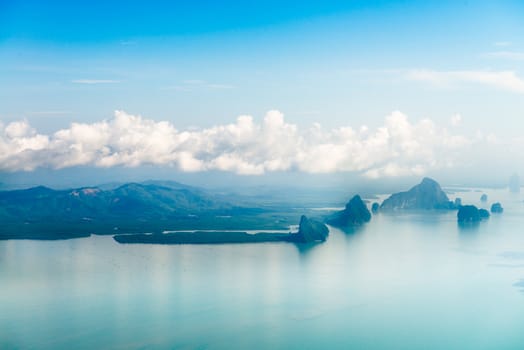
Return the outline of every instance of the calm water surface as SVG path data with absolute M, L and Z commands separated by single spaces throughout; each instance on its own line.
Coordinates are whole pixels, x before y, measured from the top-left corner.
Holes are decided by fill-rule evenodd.
M 0 241 L 0 348 L 89 349 L 98 348 L 121 349 L 133 348 L 218 349 L 272 348 L 289 349 L 345 348 L 364 349 L 524 349 L 524 195 L 511 195 L 504 191 L 487 190 L 491 201 L 500 200 L 506 209 L 503 215 L 493 217 L 476 227 L 462 229 L 457 226 L 455 212 L 443 214 L 427 214 L 378 215 L 361 230 L 348 234 L 332 228 L 327 243 L 310 246 L 298 246 L 283 243 L 267 244 L 179 246 L 119 245 L 109 237 L 98 236 L 66 241 Z M 460 193 L 465 203 L 479 204 L 480 192 Z

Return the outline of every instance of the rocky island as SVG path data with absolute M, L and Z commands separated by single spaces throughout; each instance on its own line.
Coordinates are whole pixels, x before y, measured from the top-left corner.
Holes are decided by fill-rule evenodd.
M 298 233 L 293 236 L 296 242 L 307 243 L 309 242 L 322 241 L 322 242 L 326 240 L 329 233 L 327 226 L 321 222 L 313 219 L 309 219 L 303 214 L 300 221 Z
M 344 210 L 336 212 L 330 216 L 326 219 L 326 223 L 333 226 L 340 228 L 347 228 L 359 226 L 371 220 L 371 214 L 359 195 L 355 195 L 346 205 Z
M 294 233 L 268 233 L 262 232 L 254 234 L 250 234 L 246 232 L 232 231 L 206 231 L 184 232 L 177 232 L 161 234 L 130 234 L 114 235 L 114 240 L 120 243 L 165 244 L 215 244 L 238 243 L 254 243 L 277 242 L 307 243 L 316 242 L 321 242 L 326 241 L 329 231 L 326 225 L 314 219 L 308 219 L 304 214 L 301 218 L 298 232 Z
M 484 219 L 488 219 L 490 216 L 490 214 L 488 210 L 481 208 L 479 208 L 478 211 L 479 211 L 479 215 L 481 220 Z
M 498 214 L 503 213 L 504 210 L 501 204 L 502 203 L 497 202 L 495 203 L 493 203 L 490 209 L 492 214 L 493 213 Z
M 380 208 L 382 210 L 419 210 L 444 209 L 448 210 L 457 208 L 454 203 L 450 201 L 448 197 L 435 180 L 425 177 L 421 183 L 411 188 L 410 190 L 393 194 L 383 202 Z
M 486 209 L 479 209 L 473 205 L 464 205 L 459 208 L 457 215 L 457 219 L 459 224 L 472 223 L 480 222 L 481 220 L 489 218 L 490 214 Z

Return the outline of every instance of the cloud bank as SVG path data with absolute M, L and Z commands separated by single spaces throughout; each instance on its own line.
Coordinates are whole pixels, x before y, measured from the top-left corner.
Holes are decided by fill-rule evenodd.
M 511 71 L 445 71 L 423 70 L 412 70 L 407 73 L 407 79 L 430 83 L 439 86 L 452 86 L 463 83 L 472 83 L 479 84 L 517 93 L 524 94 L 524 80 L 517 76 L 515 72 Z
M 524 52 L 506 51 L 498 51 L 494 52 L 490 52 L 486 54 L 487 57 L 504 59 L 520 61 L 520 60 L 524 60 Z
M 411 123 L 407 116 L 397 111 L 387 116 L 383 125 L 373 130 L 363 126 L 357 129 L 347 126 L 326 130 L 318 123 L 304 129 L 287 122 L 281 112 L 274 110 L 268 112 L 261 122 L 256 122 L 252 116 L 239 116 L 234 123 L 196 130 L 178 130 L 172 123 L 165 121 L 156 121 L 116 110 L 113 119 L 92 123 L 73 123 L 69 127 L 48 135 L 38 133 L 25 121 L 12 122 L 6 125 L 0 124 L 0 171 L 29 171 L 42 167 L 57 169 L 78 166 L 112 167 L 119 166 L 135 167 L 142 165 L 172 166 L 186 172 L 214 170 L 233 172 L 239 174 L 261 174 L 279 171 L 295 171 L 311 173 L 355 172 L 371 178 L 388 176 L 421 175 L 430 170 L 454 166 L 460 156 L 475 140 L 457 134 L 426 119 Z

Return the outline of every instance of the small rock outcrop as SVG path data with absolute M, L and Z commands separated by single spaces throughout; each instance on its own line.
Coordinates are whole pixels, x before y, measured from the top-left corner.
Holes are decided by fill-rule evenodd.
M 487 202 L 488 198 L 489 197 L 485 194 L 482 194 L 480 198 L 481 202 Z
M 305 243 L 319 241 L 325 241 L 329 233 L 328 227 L 323 223 L 313 219 L 309 219 L 304 215 L 302 215 L 300 220 L 299 229 L 296 240 L 301 243 Z
M 373 213 L 377 213 L 379 211 L 379 207 L 380 207 L 379 203 L 375 202 L 372 205 L 371 210 Z
M 504 210 L 501 204 L 502 203 L 496 202 L 491 205 L 491 210 L 490 208 L 491 213 L 496 213 L 498 214 L 503 213 Z
M 484 209 L 479 209 L 479 215 L 480 219 L 488 219 L 490 216 L 490 214 L 488 210 Z
M 371 220 L 371 214 L 366 205 L 362 200 L 359 195 L 355 195 L 346 205 L 344 210 L 335 213 L 327 218 L 326 222 L 330 225 L 337 227 L 343 228 L 359 226 Z
M 458 197 L 456 199 L 455 197 L 454 204 L 457 209 L 458 208 L 462 205 L 462 199 Z
M 448 209 L 456 209 L 455 205 L 451 202 L 440 186 L 435 180 L 428 178 L 424 178 L 421 183 L 413 187 L 408 191 L 393 194 L 382 203 L 380 209 L 395 210 L 405 209 L 410 210 Z

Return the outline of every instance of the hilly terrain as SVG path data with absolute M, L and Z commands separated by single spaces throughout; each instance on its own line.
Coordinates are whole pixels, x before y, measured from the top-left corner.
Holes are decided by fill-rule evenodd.
M 0 239 L 19 238 L 54 239 L 71 238 L 88 235 L 93 233 L 101 234 L 148 232 L 161 232 L 165 230 L 204 229 L 282 229 L 297 221 L 300 216 L 294 213 L 278 213 L 266 208 L 249 207 L 210 193 L 198 188 L 187 186 L 174 182 L 158 182 L 150 181 L 143 183 L 130 183 L 107 188 L 91 187 L 63 190 L 55 190 L 41 186 L 22 190 L 4 191 L 0 192 Z

